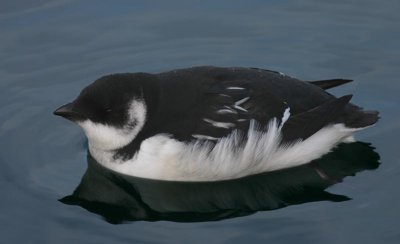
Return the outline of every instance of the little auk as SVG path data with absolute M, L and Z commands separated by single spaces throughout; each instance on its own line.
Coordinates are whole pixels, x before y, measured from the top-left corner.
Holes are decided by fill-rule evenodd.
M 88 139 L 89 152 L 97 162 L 109 169 L 123 174 L 145 178 L 174 181 L 213 181 L 233 179 L 255 174 L 297 166 L 311 162 L 329 152 L 339 143 L 353 141 L 352 133 L 377 123 L 378 112 L 365 110 L 350 103 L 351 94 L 337 98 L 324 90 L 352 81 L 343 79 L 337 79 L 314 81 L 302 81 L 275 71 L 253 68 L 224 68 L 208 66 L 182 69 L 154 74 L 144 73 L 123 73 L 104 76 L 82 90 L 78 97 L 72 102 L 58 108 L 54 113 L 74 122 L 82 128 Z

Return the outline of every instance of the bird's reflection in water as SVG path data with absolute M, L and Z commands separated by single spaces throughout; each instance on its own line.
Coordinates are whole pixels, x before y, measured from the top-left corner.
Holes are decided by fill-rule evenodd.
M 79 185 L 71 196 L 63 197 L 60 201 L 66 204 L 79 205 L 89 211 L 103 216 L 106 221 L 117 224 L 125 221 L 144 220 L 150 221 L 165 220 L 183 222 L 212 221 L 248 215 L 258 211 L 276 209 L 291 205 L 317 201 L 344 201 L 350 199 L 346 196 L 332 194 L 324 190 L 330 186 L 341 181 L 345 176 L 353 176 L 360 171 L 376 169 L 379 165 L 379 156 L 369 144 L 360 142 L 341 144 L 332 152 L 308 165 L 250 176 L 240 179 L 215 182 L 174 182 L 143 179 L 119 174 L 104 168 L 88 155 L 88 168 Z

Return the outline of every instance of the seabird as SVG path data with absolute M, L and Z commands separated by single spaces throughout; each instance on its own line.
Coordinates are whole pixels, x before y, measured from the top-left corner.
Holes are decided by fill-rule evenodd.
M 308 163 L 331 151 L 339 143 L 353 140 L 352 133 L 377 123 L 378 112 L 365 110 L 350 103 L 351 95 L 347 95 L 337 98 L 324 90 L 347 83 L 352 80 L 337 79 L 308 82 L 293 78 L 279 72 L 255 68 L 224 68 L 207 66 L 175 70 L 156 74 L 142 73 L 123 73 L 104 76 L 85 88 L 74 101 L 58 108 L 54 113 L 78 124 L 84 131 L 88 139 L 90 154 L 103 166 L 123 174 L 146 178 L 175 181 L 212 181 L 232 179 L 263 172 L 292 167 Z

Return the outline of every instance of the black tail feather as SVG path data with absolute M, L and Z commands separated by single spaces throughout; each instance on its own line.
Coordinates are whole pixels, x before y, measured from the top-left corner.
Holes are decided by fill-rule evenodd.
M 334 99 L 328 102 L 308 111 L 292 116 L 284 125 L 282 129 L 282 143 L 285 143 L 301 139 L 303 140 L 307 138 L 325 126 L 333 122 L 338 119 L 343 112 L 346 106 L 349 102 L 353 95 L 347 95 L 336 99 Z
M 348 118 L 345 124 L 349 127 L 352 128 L 362 128 L 370 126 L 376 123 L 379 119 L 379 112 L 375 111 L 370 111 L 358 110 L 360 111 L 356 111 L 352 112 L 352 116 Z
M 319 87 L 325 90 L 328 89 L 348 83 L 354 80 L 346 79 L 329 79 L 331 80 L 326 80 L 310 81 L 308 82 Z

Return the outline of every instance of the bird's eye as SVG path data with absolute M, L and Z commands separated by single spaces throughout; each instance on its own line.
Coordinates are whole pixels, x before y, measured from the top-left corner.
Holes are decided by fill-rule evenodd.
M 111 108 L 107 108 L 105 111 L 108 113 L 109 113 L 113 110 Z

